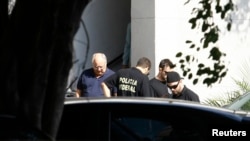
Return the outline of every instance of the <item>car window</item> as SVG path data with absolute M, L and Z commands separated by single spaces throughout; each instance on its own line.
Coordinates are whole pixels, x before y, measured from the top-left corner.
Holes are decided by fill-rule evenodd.
M 241 110 L 250 111 L 250 100 L 248 100 L 243 106 L 242 104 Z
M 140 118 L 128 117 L 124 117 L 126 118 L 119 118 L 113 119 L 112 124 L 113 125 L 112 128 L 117 130 L 113 130 L 113 132 L 118 132 L 117 128 L 118 128 L 119 126 L 120 130 L 124 130 L 128 132 L 129 133 L 127 134 L 132 133 L 134 137 L 140 140 L 144 140 L 159 141 L 163 139 L 164 137 L 168 137 L 172 131 L 172 129 L 171 124 L 161 121 L 154 120 L 150 119 Z
M 179 140 L 183 140 L 188 141 L 186 140 L 198 141 L 203 140 L 202 130 L 199 130 L 203 128 L 194 122 L 196 121 L 189 120 L 188 122 L 184 122 L 189 119 L 187 118 L 179 122 L 178 123 L 179 118 L 177 118 L 171 115 L 170 114 L 168 119 L 163 113 L 162 117 L 154 116 L 149 116 L 146 114 L 155 114 L 156 116 L 156 113 L 152 113 L 148 112 L 147 113 L 139 112 L 136 114 L 129 115 L 125 114 L 118 114 L 113 112 L 112 114 L 111 112 L 112 117 L 111 132 L 111 140 L 113 141 L 118 140 L 123 141 L 127 140 L 134 141 L 158 141 Z
M 57 140 L 68 140 L 91 141 L 107 141 L 108 139 L 108 124 L 109 126 L 108 112 L 107 112 L 97 105 L 90 105 L 72 104 L 74 105 L 69 105 L 65 106 L 60 125 L 57 137 Z
M 249 92 L 245 94 L 234 100 L 231 104 L 224 106 L 226 108 L 234 110 L 239 110 L 250 111 L 250 94 Z

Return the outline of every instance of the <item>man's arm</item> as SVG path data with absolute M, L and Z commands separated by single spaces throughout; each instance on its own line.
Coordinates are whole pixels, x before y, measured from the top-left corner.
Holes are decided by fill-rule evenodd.
M 111 88 L 111 96 L 117 96 L 117 89 L 118 88 L 115 87 Z
M 188 91 L 187 91 L 189 95 L 191 101 L 200 102 L 200 100 L 198 94 L 195 93 L 195 92 L 188 88 Z
M 103 92 L 105 97 L 111 97 L 110 92 L 110 90 L 104 82 L 102 82 L 101 85 Z
M 142 83 L 142 89 L 141 87 L 142 91 L 141 89 L 142 94 L 139 96 L 149 97 L 153 97 L 153 94 L 150 86 L 148 77 L 146 76 L 145 76 Z
M 81 91 L 82 90 L 78 89 L 76 91 L 76 96 L 78 99 L 81 95 Z

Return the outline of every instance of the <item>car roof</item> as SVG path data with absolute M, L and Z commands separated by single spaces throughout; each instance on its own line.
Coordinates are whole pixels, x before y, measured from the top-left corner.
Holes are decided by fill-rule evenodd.
M 167 98 L 163 98 L 145 97 L 109 97 L 111 98 L 103 97 L 87 97 L 75 98 L 71 97 L 73 98 L 66 98 L 64 103 L 65 105 L 78 104 L 102 104 L 106 103 L 113 104 L 137 104 L 156 105 L 169 106 L 182 107 L 196 109 L 204 111 L 208 111 L 218 113 L 225 113 L 250 117 L 250 113 L 245 111 L 241 111 L 233 110 L 221 107 L 217 107 L 203 104 L 196 102 L 184 100 L 171 99 Z

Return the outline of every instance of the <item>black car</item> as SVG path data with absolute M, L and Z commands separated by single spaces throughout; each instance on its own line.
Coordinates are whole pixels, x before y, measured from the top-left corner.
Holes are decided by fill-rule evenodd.
M 184 141 L 202 141 L 218 139 L 224 139 L 224 137 L 234 137 L 241 140 L 245 139 L 249 139 L 250 118 L 248 113 L 242 111 L 238 113 L 234 111 L 227 109 L 209 106 L 192 102 L 161 98 L 150 98 L 128 97 L 117 97 L 113 98 L 70 98 L 66 99 L 64 109 L 58 134 L 57 140 L 71 140 L 94 141 Z

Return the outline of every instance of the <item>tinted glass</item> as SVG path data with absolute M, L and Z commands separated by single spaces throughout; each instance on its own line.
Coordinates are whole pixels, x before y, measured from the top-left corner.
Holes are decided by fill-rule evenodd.
M 131 140 L 131 138 L 135 140 L 142 140 L 159 141 L 170 136 L 170 134 L 172 131 L 173 130 L 170 124 L 162 121 L 155 120 L 143 118 L 125 117 L 123 118 L 119 118 L 113 119 L 112 124 L 112 129 L 116 129 L 115 130 L 111 130 L 111 136 L 118 134 L 119 132 L 123 132 L 123 136 L 113 138 L 113 140 L 116 139 L 124 139 L 126 138 Z
M 245 94 L 236 99 L 230 104 L 226 106 L 225 107 L 229 109 L 235 110 L 239 110 L 250 111 L 250 92 L 249 92 Z
M 111 122 L 112 120 L 111 129 L 111 137 L 112 141 L 118 140 L 143 141 L 156 141 L 179 140 L 183 140 L 188 141 L 186 140 L 199 141 L 205 138 L 202 133 L 206 130 L 203 125 L 205 124 L 201 121 L 197 121 L 197 117 L 190 118 L 190 117 L 186 115 L 184 119 L 179 113 L 188 112 L 184 110 L 181 112 L 174 108 L 172 110 L 158 106 L 153 107 L 155 108 L 139 105 L 128 105 L 126 109 L 122 108 L 119 110 L 115 110 L 111 112 Z M 189 111 L 190 115 L 193 113 Z M 171 111 L 176 110 L 176 112 Z
M 61 121 L 60 127 L 58 133 L 58 140 L 69 140 L 73 141 L 77 140 L 88 141 L 101 141 L 108 140 L 108 132 L 109 132 L 108 128 L 109 121 L 108 117 L 108 113 L 106 112 L 101 108 L 97 105 L 92 105 L 76 104 L 74 105 L 69 105 L 65 106 Z
M 250 98 L 241 108 L 241 110 L 250 111 Z

